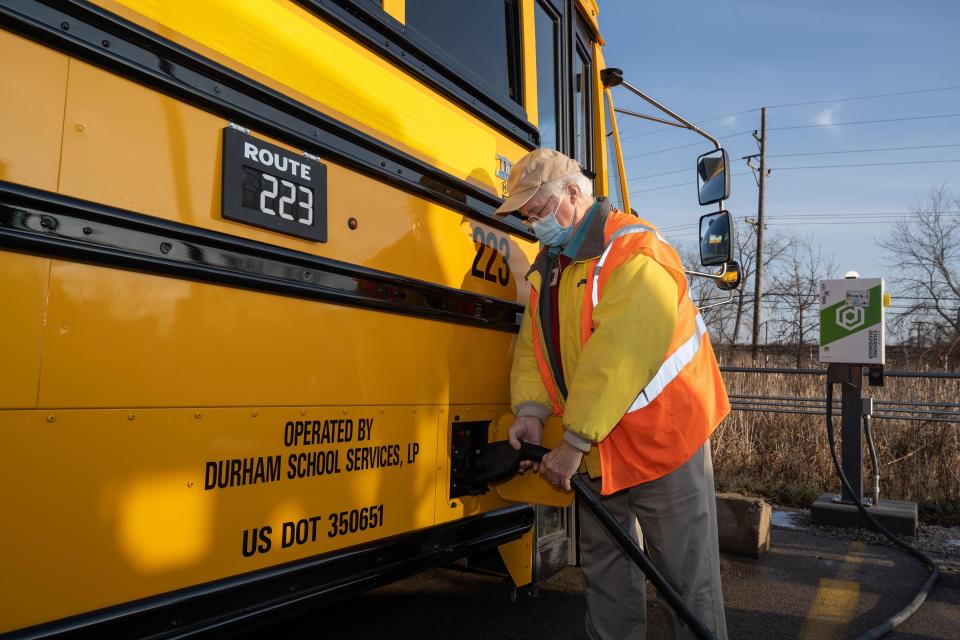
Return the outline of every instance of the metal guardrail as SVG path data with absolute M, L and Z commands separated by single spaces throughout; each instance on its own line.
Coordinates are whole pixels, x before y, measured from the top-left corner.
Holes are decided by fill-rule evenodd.
M 883 419 L 941 423 L 960 424 L 960 402 L 929 402 L 898 400 L 874 400 L 875 411 L 872 416 L 877 419 Z M 808 415 L 826 415 L 826 399 L 821 397 L 783 396 L 784 395 L 769 396 L 742 394 L 730 394 L 731 406 L 736 411 Z M 800 369 L 757 367 L 721 367 L 721 372 L 728 373 L 807 375 L 826 375 L 826 369 Z M 897 378 L 960 379 L 960 373 L 944 371 L 916 372 L 900 371 L 885 371 L 884 377 Z M 840 412 L 840 399 L 834 400 L 834 411 Z
M 800 375 L 826 375 L 827 369 L 802 368 L 798 369 L 792 368 L 750 367 L 720 366 L 721 372 L 738 373 L 754 373 Z M 960 372 L 940 371 L 917 372 L 905 371 L 884 371 L 884 376 L 892 378 L 922 378 L 945 379 L 960 379 Z M 865 373 L 868 367 L 864 367 Z

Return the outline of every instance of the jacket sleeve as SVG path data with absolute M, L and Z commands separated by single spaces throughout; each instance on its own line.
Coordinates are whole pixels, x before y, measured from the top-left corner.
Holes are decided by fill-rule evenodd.
M 595 331 L 583 348 L 575 374 L 570 384 L 564 415 L 567 441 L 583 450 L 583 444 L 603 440 L 624 415 L 639 393 L 656 374 L 666 355 L 675 329 L 679 291 L 675 281 L 665 268 L 646 255 L 637 254 L 618 266 L 607 280 L 599 302 L 593 313 Z
M 551 403 L 549 394 L 545 387 L 541 378 L 533 348 L 532 326 L 528 307 L 524 313 L 514 353 L 510 379 L 511 387 L 511 403 L 513 411 L 516 416 L 531 415 L 537 417 L 543 422 L 551 413 Z

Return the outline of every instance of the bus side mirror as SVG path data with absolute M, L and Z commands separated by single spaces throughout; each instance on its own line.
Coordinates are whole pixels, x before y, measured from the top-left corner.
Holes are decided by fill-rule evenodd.
M 700 221 L 700 260 L 702 265 L 707 266 L 722 265 L 732 260 L 732 226 L 729 211 L 721 211 L 701 216 Z
M 727 153 L 724 149 L 720 148 L 702 155 L 697 159 L 697 175 L 699 204 L 703 206 L 721 202 L 729 197 L 730 191 L 730 174 L 728 170 L 729 163 Z

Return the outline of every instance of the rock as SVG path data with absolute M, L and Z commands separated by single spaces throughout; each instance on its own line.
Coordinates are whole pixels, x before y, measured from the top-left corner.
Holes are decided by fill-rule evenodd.
M 757 558 L 762 554 L 769 550 L 771 542 L 771 506 L 762 499 L 731 493 L 717 493 L 716 498 L 719 541 L 720 550 Z

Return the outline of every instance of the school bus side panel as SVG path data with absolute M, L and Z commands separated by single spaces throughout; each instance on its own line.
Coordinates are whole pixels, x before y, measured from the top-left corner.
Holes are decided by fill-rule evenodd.
M 51 298 L 51 318 L 72 328 L 64 334 L 54 332 L 41 392 L 43 406 L 167 406 L 232 404 L 239 396 L 252 403 L 447 403 L 449 393 L 459 401 L 492 402 L 508 397 L 506 376 L 489 375 L 500 369 L 514 337 L 506 333 L 304 301 L 60 261 L 54 269 L 56 289 Z M 330 241 L 321 246 L 220 218 L 220 143 L 223 120 L 74 60 L 68 97 L 61 190 L 65 194 L 312 253 L 512 301 L 526 293 L 514 274 L 526 273 L 528 243 L 509 239 L 510 249 L 493 267 L 511 273 L 506 285 L 475 277 L 463 269 L 477 257 L 476 231 L 505 237 L 448 210 L 327 162 Z M 357 229 L 350 230 L 347 218 L 356 219 Z
M 9 411 L 0 413 L 0 450 L 19 452 L 0 467 L 0 480 L 7 488 L 7 518 L 0 534 L 4 570 L 2 632 L 278 564 L 433 525 L 438 408 L 425 406 L 378 407 L 343 407 L 199 409 L 162 409 Z M 97 588 L 83 588 L 94 580 Z
M 0 30 L 0 60 L 17 62 L 0 65 L 0 159 L 0 180 L 26 183 L 44 189 L 56 189 L 59 166 L 62 126 L 68 67 L 68 57 Z M 3 362 L 0 366 L 0 408 L 23 408 L 36 406 L 42 353 L 41 337 L 50 261 L 44 258 L 0 252 L 0 291 L 3 297 L 3 313 L 6 330 L 0 332 L 0 352 Z
M 225 0 L 172 4 L 163 0 L 97 0 L 97 4 L 259 80 L 287 94 L 297 95 L 319 110 L 425 160 L 440 169 L 499 195 L 504 182 L 494 175 L 497 154 L 516 161 L 526 150 L 431 88 L 356 43 L 330 25 L 289 0 L 241 3 Z

